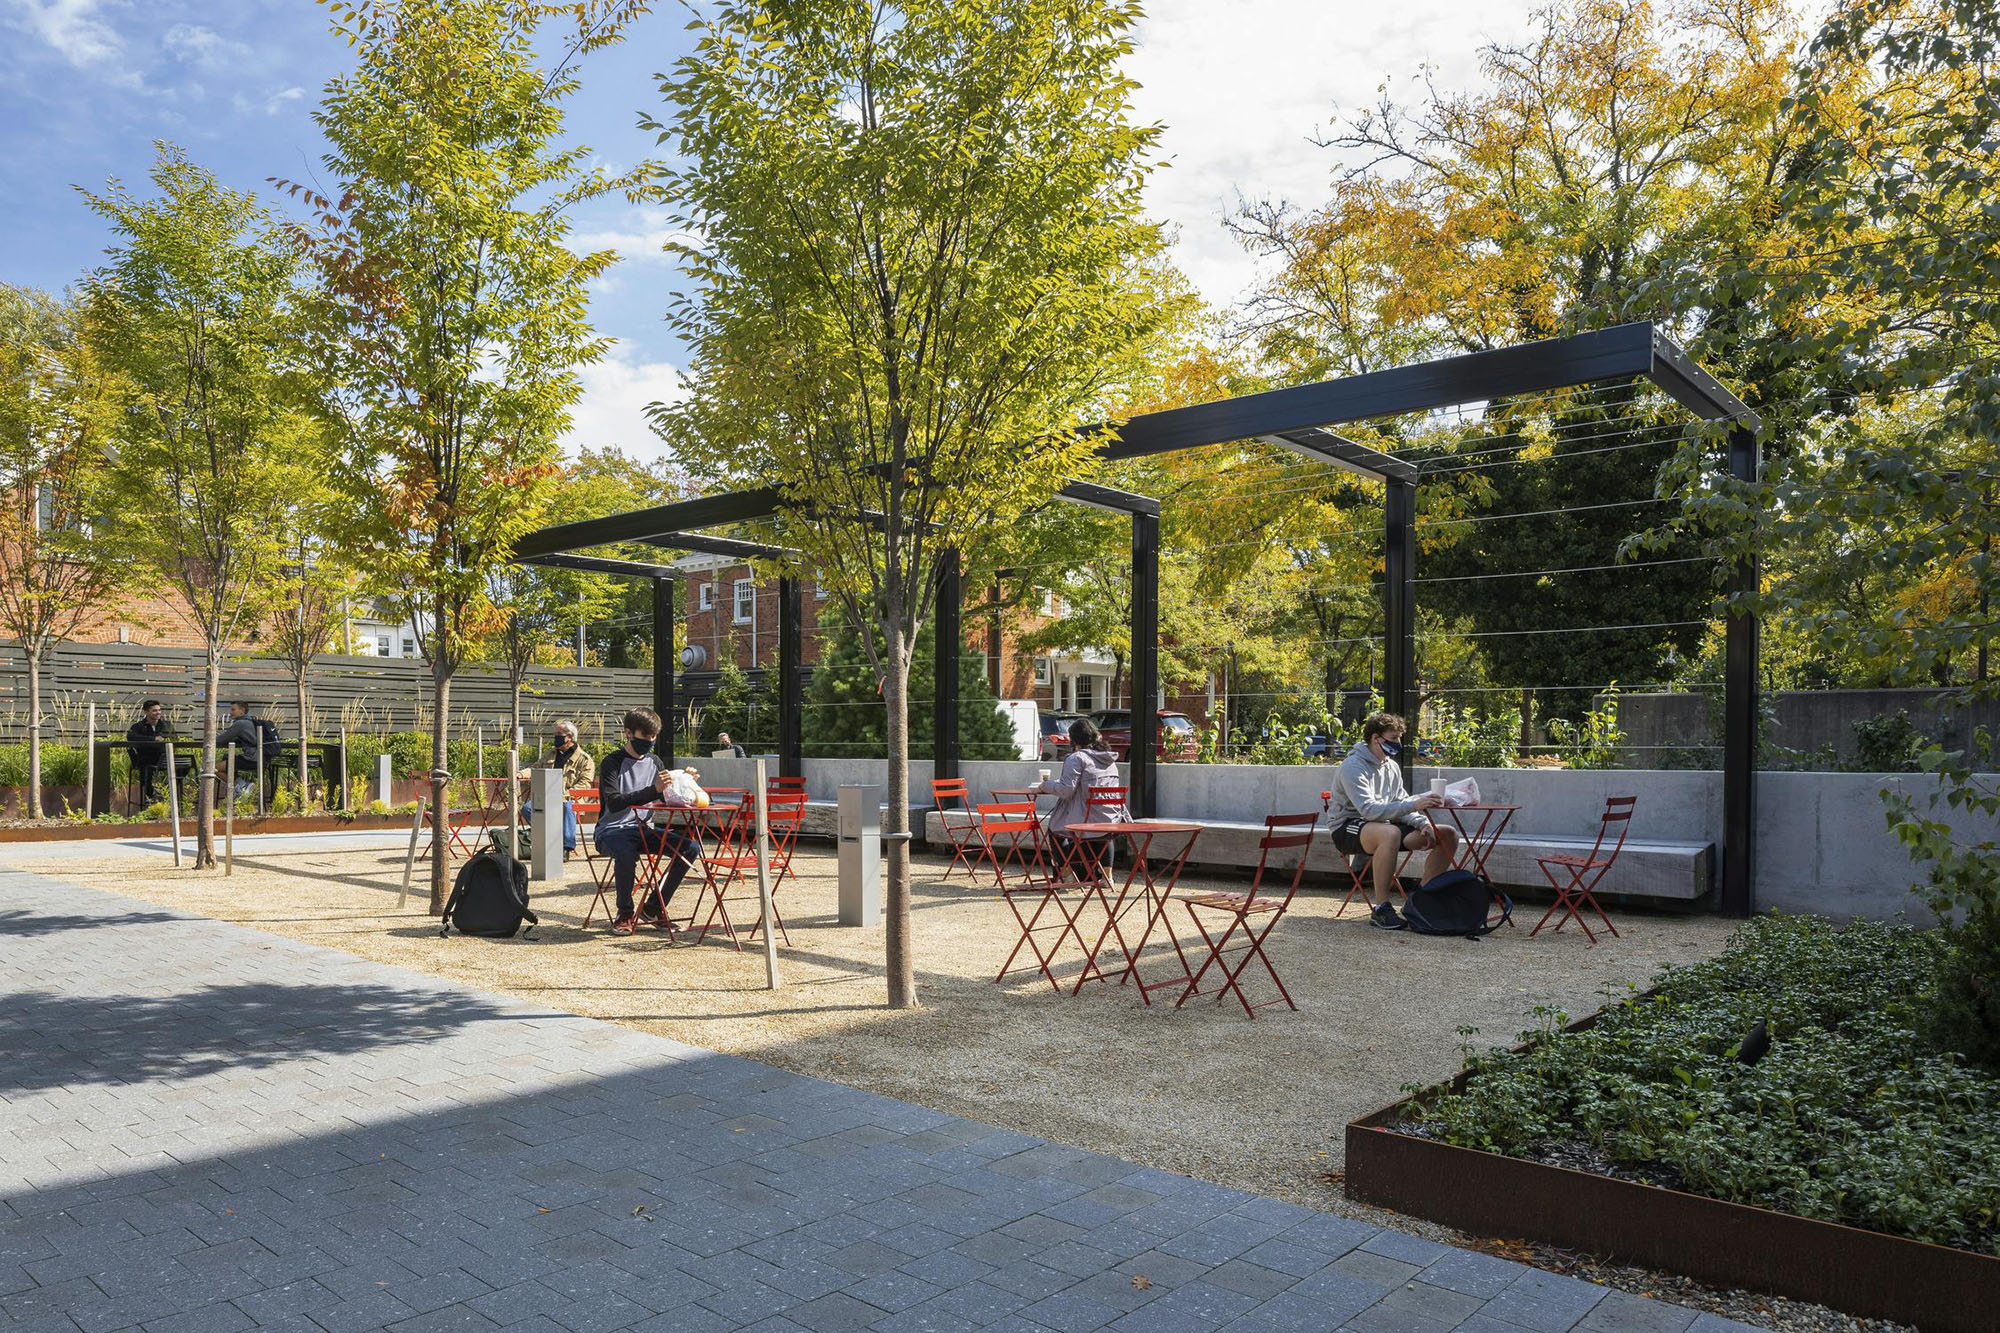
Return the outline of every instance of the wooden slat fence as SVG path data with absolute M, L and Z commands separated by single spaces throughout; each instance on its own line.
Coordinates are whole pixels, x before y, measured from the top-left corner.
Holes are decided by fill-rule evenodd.
M 54 650 L 43 672 L 44 739 L 76 743 L 83 737 L 88 703 L 98 704 L 99 735 L 119 733 L 138 715 L 141 700 L 157 696 L 183 734 L 195 734 L 205 685 L 203 652 L 194 649 L 126 644 L 66 644 Z M 344 723 L 350 735 L 427 729 L 430 721 L 428 669 L 421 660 L 327 655 L 316 659 L 311 682 L 315 735 L 328 736 Z M 523 688 L 522 713 L 532 746 L 542 724 L 557 716 L 574 718 L 587 739 L 616 734 L 623 710 L 651 702 L 651 669 L 533 667 Z M 244 698 L 261 715 L 271 715 L 287 737 L 298 734 L 295 686 L 284 662 L 239 655 L 223 662 L 221 695 L 224 703 Z M 503 744 L 509 701 L 505 672 L 472 666 L 453 677 L 449 724 L 455 736 L 483 726 L 492 743 Z M 26 739 L 27 681 L 24 656 L 13 641 L 0 639 L 0 743 Z

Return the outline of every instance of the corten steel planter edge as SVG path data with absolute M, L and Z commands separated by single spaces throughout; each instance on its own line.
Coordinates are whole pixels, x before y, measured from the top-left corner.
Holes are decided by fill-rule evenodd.
M 1354 1199 L 1480 1235 L 1538 1241 L 1713 1283 L 1818 1303 L 1854 1315 L 1892 1319 L 1932 1333 L 1991 1333 L 2000 1304 L 2000 1257 L 1959 1249 L 1416 1137 L 1390 1129 L 1420 1092 L 1356 1119 L 1345 1126 L 1346 1191 Z M 1463 1071 L 1439 1087 L 1456 1091 L 1467 1078 Z M 1575 1032 L 1596 1023 L 1596 1013 L 1564 1029 Z
M 103 824 L 89 823 L 12 827 L 0 827 L 0 843 L 9 843 L 166 837 L 172 836 L 172 825 L 168 820 L 142 823 Z M 412 816 L 362 816 L 347 821 L 326 817 L 239 817 L 236 823 L 237 836 L 271 834 L 408 829 Z M 194 820 L 184 817 L 181 826 L 183 839 L 194 837 Z M 218 817 L 216 824 L 216 839 L 223 838 L 223 821 Z

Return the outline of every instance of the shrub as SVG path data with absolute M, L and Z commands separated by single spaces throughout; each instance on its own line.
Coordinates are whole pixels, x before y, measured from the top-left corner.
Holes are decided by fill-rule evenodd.
M 1921 756 L 1929 742 L 1910 719 L 1906 711 L 1900 710 L 1893 714 L 1884 713 L 1850 723 L 1855 742 L 1854 756 L 1844 767 L 1851 771 L 1866 772 L 1915 772 L 1921 770 Z
M 1576 1033 L 1557 1032 L 1564 1016 L 1548 1010 L 1524 1053 L 1502 1051 L 1470 1057 L 1463 1091 L 1424 1097 L 1408 1116 L 1432 1135 L 1462 1146 L 1532 1158 L 1559 1144 L 1578 1143 L 1635 1174 L 1707 1195 L 1939 1243 L 2000 1253 L 2000 1079 L 1935 1046 L 1926 1035 L 1939 972 L 1953 946 L 1943 933 L 1872 922 L 1835 926 L 1821 919 L 1772 917 L 1746 923 L 1720 957 L 1664 973 L 1655 992 L 1608 1007 L 1594 1026 Z M 1761 1019 L 1773 1039 L 1768 1055 L 1753 1065 L 1736 1059 L 1741 1039 Z
M 1589 709 L 1580 721 L 1552 716 L 1545 724 L 1565 769 L 1607 769 L 1616 767 L 1624 735 L 1618 719 L 1618 694 L 1614 683 L 1595 707 Z
M 1521 715 L 1518 709 L 1500 710 L 1479 718 L 1470 708 L 1462 709 L 1446 701 L 1428 706 L 1425 729 L 1428 739 L 1435 741 L 1442 751 L 1441 763 L 1455 767 L 1492 768 L 1514 767 L 1518 756 Z

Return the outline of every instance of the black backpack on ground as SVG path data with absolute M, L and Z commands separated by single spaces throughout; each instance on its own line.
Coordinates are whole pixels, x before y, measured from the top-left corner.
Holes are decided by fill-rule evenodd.
M 489 851 L 474 855 L 460 868 L 442 917 L 441 936 L 448 936 L 454 925 L 462 934 L 494 938 L 511 938 L 522 931 L 524 920 L 531 929 L 539 919 L 529 907 L 528 869 L 524 864 L 500 853 Z
M 1410 931 L 1420 934 L 1454 936 L 1475 939 L 1511 920 L 1512 902 L 1474 871 L 1458 869 L 1445 872 L 1409 892 L 1401 912 Z M 1497 901 L 1500 913 L 1490 921 L 1491 907 Z

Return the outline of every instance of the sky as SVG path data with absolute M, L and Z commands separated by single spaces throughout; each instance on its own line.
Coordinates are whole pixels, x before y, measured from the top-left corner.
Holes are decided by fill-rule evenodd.
M 233 188 L 270 193 L 269 178 L 317 181 L 321 144 L 310 114 L 325 80 L 348 65 L 352 53 L 329 31 L 325 10 L 308 0 L 0 0 L 0 179 L 7 191 L 0 217 L 0 281 L 59 291 L 101 261 L 108 233 L 76 191 L 101 188 L 110 176 L 142 188 L 156 140 L 173 140 Z M 1402 0 L 1389 6 L 1355 0 L 1150 0 L 1129 65 L 1138 119 L 1163 125 L 1161 170 L 1149 188 L 1149 209 L 1174 229 L 1176 260 L 1211 302 L 1227 307 L 1254 283 L 1257 270 L 1222 227 L 1238 199 L 1278 198 L 1311 205 L 1321 199 L 1337 159 L 1311 139 L 1337 115 L 1410 90 L 1424 68 L 1445 88 L 1475 83 L 1481 46 L 1525 33 L 1536 0 Z M 615 342 L 607 358 L 588 368 L 569 443 L 658 456 L 642 414 L 646 403 L 673 395 L 681 349 L 660 319 L 676 273 L 657 248 L 667 232 L 660 215 L 606 198 L 576 213 L 580 242 L 616 248 L 623 257 L 593 294 L 592 319 Z M 592 55 L 569 113 L 570 133 L 617 169 L 651 154 L 654 137 L 635 128 L 639 112 L 662 110 L 654 77 L 687 48 L 686 11 L 674 0 L 661 0 L 620 45 Z

